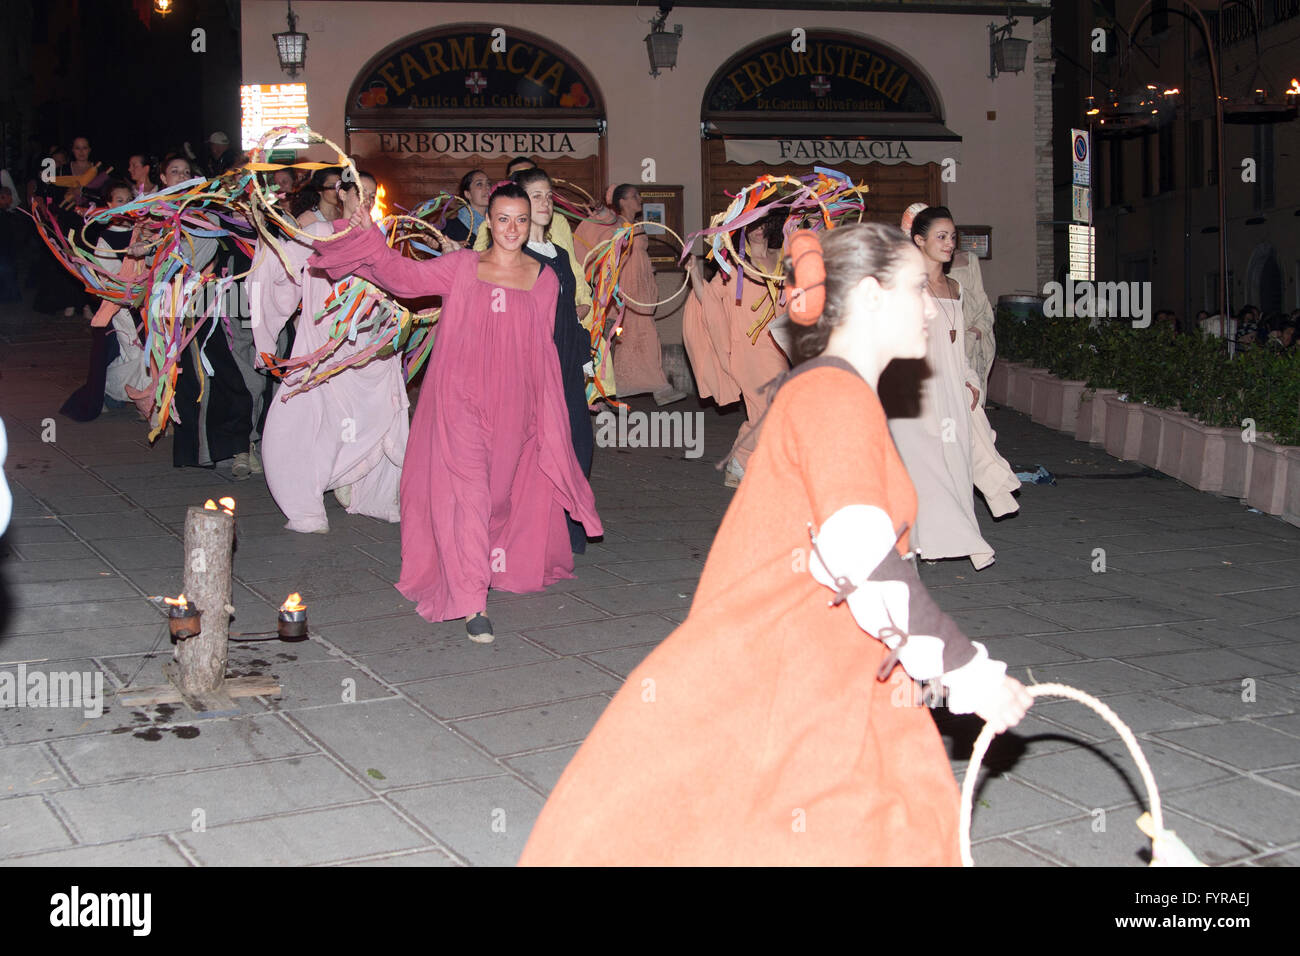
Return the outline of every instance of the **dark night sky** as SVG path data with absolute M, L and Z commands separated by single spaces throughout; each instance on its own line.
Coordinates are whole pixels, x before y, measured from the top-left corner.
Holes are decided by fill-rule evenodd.
M 128 153 L 144 150 L 164 154 L 188 140 L 199 155 L 210 131 L 221 129 L 238 142 L 240 53 L 237 25 L 238 3 L 225 0 L 179 0 L 176 11 L 165 18 L 151 13 L 146 26 L 137 10 L 152 8 L 152 0 L 6 0 L 6 38 L 0 41 L 0 52 L 7 64 L 0 68 L 0 121 L 3 125 L 5 166 L 21 168 L 30 136 L 38 136 L 43 150 L 81 134 L 91 137 L 95 159 L 104 160 L 124 173 Z M 206 52 L 194 52 L 193 29 L 204 29 Z

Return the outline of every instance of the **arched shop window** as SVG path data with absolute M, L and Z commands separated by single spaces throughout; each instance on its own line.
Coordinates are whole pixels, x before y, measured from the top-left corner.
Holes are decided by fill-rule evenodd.
M 704 219 L 726 207 L 728 196 L 763 174 L 803 176 L 817 166 L 834 168 L 870 186 L 868 218 L 897 224 L 904 209 L 912 202 L 940 203 L 944 161 L 960 162 L 960 137 L 944 125 L 940 97 L 923 70 L 901 53 L 875 39 L 848 33 L 810 30 L 799 49 L 789 33 L 778 34 L 749 46 L 725 62 L 710 79 L 702 105 Z
M 554 176 L 575 183 L 596 196 L 605 177 L 604 104 L 599 89 L 575 56 L 548 40 L 513 28 L 506 32 L 490 24 L 461 24 L 420 32 L 393 43 L 369 61 L 354 80 L 348 96 L 345 123 L 348 150 L 361 166 L 374 172 L 386 186 L 389 199 L 408 208 L 441 191 L 454 193 L 462 175 L 472 168 L 483 168 L 494 181 L 504 177 L 506 163 L 515 156 L 529 156 Z

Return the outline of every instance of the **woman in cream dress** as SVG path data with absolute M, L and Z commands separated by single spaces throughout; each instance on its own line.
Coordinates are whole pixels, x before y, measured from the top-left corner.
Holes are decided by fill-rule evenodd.
M 926 362 L 928 370 L 913 362 L 896 368 L 887 406 L 890 431 L 918 493 L 919 509 L 913 543 L 927 560 L 968 556 L 977 571 L 994 563 L 994 550 L 981 536 L 974 510 L 974 487 L 982 492 L 994 518 L 1019 510 L 1012 493 L 1020 486 L 1015 474 L 996 450 L 994 434 L 982 409 L 983 381 L 970 367 L 967 357 L 967 313 L 973 302 L 961 283 L 943 272 L 956 250 L 956 228 L 946 207 L 930 207 L 917 213 L 911 224 L 911 237 L 925 260 L 930 294 L 935 297 L 938 313 L 930 330 Z M 896 396 L 909 390 L 919 394 L 919 409 L 901 409 Z

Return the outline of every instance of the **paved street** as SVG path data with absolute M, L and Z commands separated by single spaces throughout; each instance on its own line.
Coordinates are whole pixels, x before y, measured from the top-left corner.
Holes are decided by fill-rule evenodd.
M 552 784 L 627 673 L 685 616 L 714 531 L 730 499 L 713 465 L 729 446 L 740 416 L 706 410 L 705 457 L 685 460 L 679 450 L 598 448 L 593 482 L 607 537 L 579 560 L 578 577 L 537 596 L 492 595 L 489 610 L 499 637 L 490 647 L 469 643 L 460 622 L 429 626 L 392 587 L 399 570 L 399 527 L 344 514 L 331 498 L 329 535 L 287 533 L 261 478 L 235 483 L 227 471 L 173 470 L 169 438 L 150 448 L 135 412 L 110 412 L 88 425 L 67 421 L 56 410 L 85 373 L 85 326 L 0 306 L 0 414 L 8 427 L 15 516 L 0 555 L 0 671 L 103 671 L 107 688 L 158 683 L 169 651 L 162 618 L 145 596 L 179 592 L 185 507 L 228 493 L 238 499 L 234 630 L 265 631 L 290 590 L 304 594 L 313 633 L 309 643 L 232 644 L 230 673 L 274 675 L 284 688 L 282 697 L 244 699 L 240 716 L 192 721 L 181 706 L 134 710 L 109 700 L 98 719 L 71 708 L 0 711 L 0 859 L 11 864 L 512 864 Z M 967 562 L 942 562 L 923 571 L 944 609 L 1024 680 L 1066 682 L 1101 697 L 1136 731 L 1155 772 L 1170 825 L 1208 864 L 1297 865 L 1300 851 L 1300 529 L 1114 459 L 1007 412 L 991 413 L 1005 456 L 1019 467 L 1041 464 L 1062 476 L 1057 486 L 1024 486 L 1019 516 L 995 524 L 980 512 L 998 564 L 977 575 Z M 1134 827 L 1143 787 L 1127 751 L 1105 724 L 1075 703 L 1046 701 L 992 749 L 974 813 L 975 861 L 985 865 L 1142 865 L 1146 841 Z M 975 719 L 945 717 L 940 724 L 959 775 L 979 725 Z

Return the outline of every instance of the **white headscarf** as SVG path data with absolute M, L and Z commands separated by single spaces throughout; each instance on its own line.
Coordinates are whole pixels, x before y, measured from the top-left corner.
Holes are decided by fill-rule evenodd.
M 908 206 L 903 215 L 900 224 L 902 231 L 910 235 L 912 224 L 915 216 L 928 207 L 928 204 L 917 202 Z

